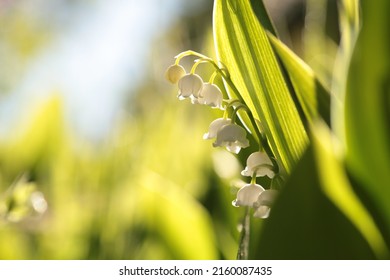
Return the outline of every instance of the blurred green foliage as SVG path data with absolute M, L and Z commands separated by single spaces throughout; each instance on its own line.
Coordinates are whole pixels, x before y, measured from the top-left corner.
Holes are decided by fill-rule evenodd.
M 220 112 L 175 99 L 176 89 L 162 83 L 165 67 L 172 63 L 174 55 L 186 49 L 201 49 L 212 58 L 214 53 L 211 31 L 211 8 L 178 20 L 167 34 L 162 33 L 144 66 L 150 75 L 128 99 L 126 113 L 102 141 L 90 142 L 70 129 L 66 114 L 63 89 L 53 89 L 47 97 L 18 108 L 18 118 L 0 141 L 0 259 L 235 259 L 245 209 L 232 207 L 231 203 L 240 183 L 240 171 L 248 155 L 256 150 L 256 144 L 242 151 L 237 159 L 200 139 L 213 119 L 222 116 Z M 218 51 L 237 85 L 257 118 L 273 126 L 264 132 L 275 140 L 271 146 L 276 155 L 283 155 L 289 176 L 268 220 L 251 219 L 250 258 L 270 259 L 356 259 L 389 258 L 390 237 L 389 206 L 389 75 L 388 21 L 385 12 L 389 6 L 386 1 L 376 1 L 374 6 L 364 2 L 360 16 L 356 0 L 340 1 L 339 15 L 334 11 L 337 7 L 335 1 L 307 0 L 305 28 L 301 30 L 302 38 L 291 33 L 291 43 L 299 48 L 288 49 L 288 40 L 281 40 L 263 6 L 250 0 L 216 1 L 220 8 L 216 16 L 221 27 L 214 30 Z M 0 12 L 0 92 L 4 95 L 16 87 L 29 61 L 56 37 L 51 28 L 24 10 L 15 9 L 13 13 Z M 361 35 L 354 46 L 361 15 L 363 23 Z M 266 178 L 259 178 L 257 182 L 267 187 L 271 182 Z M 205 78 L 211 74 L 211 69 L 200 67 Z M 255 136 L 249 135 L 251 145 L 259 140 Z M 341 32 L 330 29 L 340 22 Z M 237 12 L 237 5 L 244 8 L 245 15 Z M 183 64 L 189 70 L 191 60 Z M 215 82 L 222 88 L 221 78 Z M 343 66 L 334 70 L 334 63 Z M 314 17 L 325 11 L 322 17 Z
M 28 114 L 27 125 L 6 142 L 1 142 L 1 177 L 2 201 L 8 207 L 1 207 L 0 258 L 5 259 L 164 259 L 213 259 L 222 257 L 232 258 L 235 252 L 228 251 L 217 241 L 216 230 L 224 231 L 224 243 L 233 243 L 229 248 L 234 248 L 234 232 L 223 222 L 214 223 L 211 214 L 201 202 L 211 198 L 211 204 L 220 199 L 225 192 L 223 204 L 230 203 L 229 188 L 222 187 L 211 171 L 210 155 L 212 150 L 200 137 L 207 126 L 209 116 L 206 111 L 200 112 L 188 106 L 177 106 L 176 102 L 167 103 L 159 110 L 164 110 L 141 120 L 137 119 L 121 124 L 116 134 L 97 147 L 87 143 L 79 142 L 66 132 L 61 114 L 61 101 L 57 95 L 36 109 L 36 113 Z M 31 190 L 27 186 L 32 185 L 44 194 L 49 208 L 45 213 L 33 215 L 24 209 L 32 203 L 30 196 Z M 31 181 L 21 191 L 9 186 L 21 174 Z M 209 197 L 209 181 L 213 180 L 213 197 Z M 226 213 L 217 214 L 229 217 L 231 213 L 228 208 Z M 11 206 L 9 200 L 21 201 Z M 19 212 L 19 218 L 14 218 L 15 212 Z M 191 130 L 187 129 L 190 122 Z
M 0 139 L 0 259 L 233 259 L 236 253 L 238 232 L 235 224 L 240 213 L 229 205 L 234 198 L 229 185 L 218 177 L 213 168 L 211 143 L 205 142 L 202 137 L 216 113 L 184 102 L 179 104 L 175 90 L 162 82 L 164 69 L 159 67 L 159 72 L 149 77 L 129 99 L 127 113 L 101 142 L 91 142 L 76 134 L 70 129 L 65 113 L 65 103 L 60 89 L 22 107 L 9 132 Z M 8 73 L 1 76 L 1 91 L 6 92 L 18 85 L 20 75 L 38 50 L 43 50 L 52 37 L 49 25 L 40 27 L 40 19 L 28 14 L 24 17 L 15 4 L 13 12 L 0 14 L 1 34 L 0 49 L 2 58 L 6 58 L 0 68 L 1 73 Z M 203 22 L 204 13 L 201 9 L 201 14 L 177 20 L 172 29 L 178 36 L 171 38 L 158 38 L 160 46 L 168 46 L 173 42 L 181 48 L 184 33 L 189 29 L 181 27 L 180 22 Z M 152 49 L 153 64 L 144 63 L 150 73 L 169 57 L 153 58 L 154 54 Z M 193 35 L 190 40 L 201 45 L 208 45 L 210 37 Z M 200 33 L 203 27 L 200 23 L 196 34 Z

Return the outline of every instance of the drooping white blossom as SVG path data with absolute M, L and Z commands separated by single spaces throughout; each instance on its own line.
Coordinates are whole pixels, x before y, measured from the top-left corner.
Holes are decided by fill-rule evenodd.
M 254 203 L 256 203 L 260 194 L 265 191 L 263 187 L 261 185 L 257 184 L 246 184 L 245 186 L 240 189 L 237 193 L 236 201 L 235 199 L 232 204 L 237 207 L 242 206 L 248 206 L 253 207 Z
M 265 190 L 265 191 L 261 193 L 258 197 L 256 202 L 253 205 L 255 209 L 254 216 L 254 217 L 261 218 L 268 218 L 269 214 L 270 214 L 271 208 L 278 195 L 278 191 L 276 190 Z
M 221 91 L 216 85 L 208 83 L 205 83 L 203 86 L 201 93 L 200 91 L 200 96 L 197 101 L 197 103 L 207 105 L 213 108 L 216 108 L 223 109 L 222 105 L 223 95 Z
M 195 99 L 199 98 L 203 85 L 203 81 L 201 77 L 199 75 L 189 73 L 191 74 L 187 74 L 180 78 L 178 82 L 178 89 L 179 87 L 178 98 L 181 100 L 188 98 Z
M 212 146 L 217 147 L 225 147 L 229 151 L 238 154 L 241 148 L 245 148 L 249 146 L 249 142 L 246 136 L 246 132 L 244 128 L 236 124 L 230 124 L 222 126 L 218 131 L 216 139 Z
M 273 163 L 265 152 L 254 152 L 248 157 L 247 161 L 247 165 L 243 171 L 242 170 L 241 175 L 246 176 L 253 177 L 255 174 L 257 178 L 258 177 L 267 176 L 272 179 L 275 175 L 275 174 L 272 168 L 273 167 Z
M 208 132 L 203 135 L 203 139 L 207 140 L 208 139 L 212 139 L 217 137 L 217 134 L 218 132 L 222 127 L 231 123 L 231 119 L 229 118 L 219 118 L 215 120 L 210 124 Z

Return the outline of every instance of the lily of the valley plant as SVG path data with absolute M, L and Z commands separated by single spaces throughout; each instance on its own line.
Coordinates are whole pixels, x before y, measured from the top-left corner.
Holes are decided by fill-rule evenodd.
M 277 184 L 272 184 L 264 187 L 256 183 L 256 177 L 268 176 L 271 180 L 277 177 L 281 177 L 277 160 L 268 145 L 268 142 L 264 134 L 258 129 L 250 131 L 237 121 L 238 111 L 242 110 L 247 114 L 252 122 L 253 127 L 258 127 L 259 120 L 255 120 L 251 112 L 244 102 L 242 98 L 236 99 L 232 99 L 227 96 L 224 97 L 222 92 L 218 86 L 213 82 L 218 75 L 226 82 L 232 84 L 229 75 L 228 69 L 219 66 L 219 63 L 204 55 L 193 51 L 186 51 L 176 56 L 176 62 L 168 68 L 165 75 L 167 80 L 173 84 L 177 84 L 178 88 L 178 92 L 177 97 L 181 100 L 189 99 L 194 104 L 200 104 L 219 109 L 223 112 L 222 117 L 212 121 L 207 132 L 203 136 L 203 140 L 211 139 L 215 142 L 212 143 L 213 147 L 224 147 L 228 151 L 234 154 L 238 154 L 243 149 L 248 148 L 251 144 L 247 137 L 247 133 L 256 134 L 258 139 L 261 139 L 260 144 L 252 143 L 252 145 L 258 145 L 258 151 L 251 154 L 247 160 L 247 165 L 240 175 L 251 178 L 248 184 L 238 190 L 236 199 L 231 203 L 237 207 L 243 206 L 253 208 L 254 217 L 261 218 L 268 218 L 272 205 L 277 196 L 277 190 L 272 188 Z M 203 81 L 202 77 L 196 74 L 197 66 L 201 63 L 209 63 L 215 70 L 207 82 Z M 185 71 L 184 67 L 180 65 L 180 60 L 188 56 L 196 56 L 193 66 L 189 73 Z M 236 96 L 241 96 L 234 86 L 231 90 L 236 90 Z

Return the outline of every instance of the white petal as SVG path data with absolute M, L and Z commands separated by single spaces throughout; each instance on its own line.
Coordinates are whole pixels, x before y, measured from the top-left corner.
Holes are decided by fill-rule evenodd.
M 238 143 L 234 142 L 228 142 L 224 145 L 226 145 L 226 149 L 230 152 L 237 154 L 240 152 L 241 148 L 241 147 Z
M 267 190 L 263 192 L 262 192 L 260 196 L 258 198 L 254 206 L 255 208 L 263 206 L 271 207 L 276 199 L 279 193 L 277 190 Z
M 262 218 L 264 219 L 269 217 L 270 211 L 271 210 L 270 207 L 266 206 L 262 206 L 258 207 L 255 211 L 253 216 L 258 218 Z
M 268 218 L 269 214 L 270 214 L 271 208 L 278 195 L 279 192 L 276 190 L 265 190 L 259 195 L 257 201 L 252 205 L 255 209 L 254 217 L 261 218 Z

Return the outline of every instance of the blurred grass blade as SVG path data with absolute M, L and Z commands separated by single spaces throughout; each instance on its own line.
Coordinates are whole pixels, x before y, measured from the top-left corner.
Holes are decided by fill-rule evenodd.
M 388 232 L 390 232 L 390 139 L 390 34 L 389 30 L 390 20 L 388 13 L 390 6 L 390 1 L 362 1 L 363 25 L 352 60 L 348 79 L 345 106 L 346 151 L 347 163 L 354 177 L 360 181 L 366 195 L 375 207 L 377 212 L 382 213 Z
M 209 214 L 203 206 L 186 192 L 172 182 L 170 182 L 163 177 L 151 172 L 147 172 L 147 180 L 142 182 L 143 185 L 141 191 L 144 198 L 142 207 L 145 209 L 142 218 L 147 218 L 149 225 L 157 231 L 164 242 L 170 249 L 176 259 L 217 259 L 217 253 L 214 245 L 215 241 L 215 237 L 211 229 L 212 223 Z M 159 187 L 164 184 L 164 188 Z
M 324 193 L 329 197 L 332 201 L 354 225 L 366 239 L 377 258 L 384 258 L 389 257 L 389 253 L 382 235 L 378 228 L 375 224 L 372 217 L 356 195 L 345 171 L 341 163 L 334 154 L 331 142 L 332 141 L 330 131 L 322 124 L 317 124 L 313 136 L 313 144 L 315 152 L 315 156 Z
M 31 111 L 27 112 L 23 112 L 19 115 L 21 120 L 20 124 L 14 127 L 13 132 L 8 138 L 0 140 L 0 163 L 6 162 L 4 169 L 13 174 L 18 174 L 30 169 L 37 164 L 45 164 L 52 160 L 65 140 L 64 133 L 62 103 L 62 99 L 56 92 L 51 97 L 44 101 Z
M 351 59 L 360 30 L 361 25 L 359 0 L 343 0 L 338 2 L 339 10 L 339 17 L 341 36 L 339 48 L 335 61 L 331 88 L 332 100 L 332 107 L 331 116 L 332 128 L 336 134 L 344 143 L 345 139 L 344 107 L 346 87 L 348 72 L 350 65 Z
M 307 143 L 307 135 L 298 111 L 290 94 L 281 70 L 264 29 L 254 14 L 249 0 L 240 0 L 234 1 L 216 0 L 214 6 L 214 38 L 218 58 L 230 71 L 231 78 L 244 100 L 256 118 L 261 121 L 273 151 L 288 173 L 300 157 Z M 230 91 L 231 95 L 234 99 L 234 94 Z
M 293 52 L 277 38 L 270 33 L 267 34 L 275 50 L 289 74 L 290 78 L 298 99 L 307 120 L 311 123 L 320 117 L 329 124 L 330 120 L 330 95 L 320 82 L 311 68 Z

